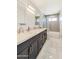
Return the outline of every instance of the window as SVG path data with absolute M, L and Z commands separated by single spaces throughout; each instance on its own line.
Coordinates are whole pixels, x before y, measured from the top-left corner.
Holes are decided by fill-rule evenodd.
M 55 18 L 52 17 L 48 18 L 48 21 L 57 21 L 57 19 L 58 18 L 54 17 Z

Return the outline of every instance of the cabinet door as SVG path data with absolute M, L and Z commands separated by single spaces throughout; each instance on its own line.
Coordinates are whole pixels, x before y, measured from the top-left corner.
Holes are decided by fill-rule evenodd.
M 17 59 L 28 59 L 28 48 L 25 48 L 18 56 L 17 54 Z
M 44 31 L 42 34 L 42 43 L 44 44 L 47 38 L 47 31 Z
M 41 39 L 42 42 L 42 46 L 44 43 L 44 33 L 42 33 L 42 41 Z
M 44 31 L 44 39 L 47 39 L 47 31 Z
M 37 41 L 34 41 L 31 45 L 30 47 L 29 58 L 30 59 L 36 59 L 37 53 Z
M 38 37 L 37 46 L 37 50 L 38 48 L 37 52 L 38 54 L 42 47 L 42 35 L 40 35 L 39 39 Z

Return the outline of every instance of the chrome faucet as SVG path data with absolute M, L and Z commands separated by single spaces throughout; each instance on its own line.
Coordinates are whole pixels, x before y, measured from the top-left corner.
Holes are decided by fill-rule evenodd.
M 30 29 L 30 27 L 28 25 L 27 31 L 31 30 Z
M 18 33 L 24 32 L 23 28 L 21 26 L 18 31 Z

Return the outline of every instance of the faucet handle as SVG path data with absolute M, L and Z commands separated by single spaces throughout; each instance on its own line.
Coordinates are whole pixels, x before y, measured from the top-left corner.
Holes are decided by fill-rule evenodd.
M 31 30 L 30 29 L 29 25 L 27 31 Z
M 23 28 L 21 26 L 18 31 L 18 33 L 24 32 Z

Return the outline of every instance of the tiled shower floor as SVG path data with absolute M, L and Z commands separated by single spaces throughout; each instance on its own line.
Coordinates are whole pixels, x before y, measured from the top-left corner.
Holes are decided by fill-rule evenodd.
M 58 32 L 48 32 L 48 38 L 45 43 L 42 49 L 37 57 L 37 59 L 63 59 L 61 58 L 62 56 L 62 41 L 60 37 L 60 33 Z

